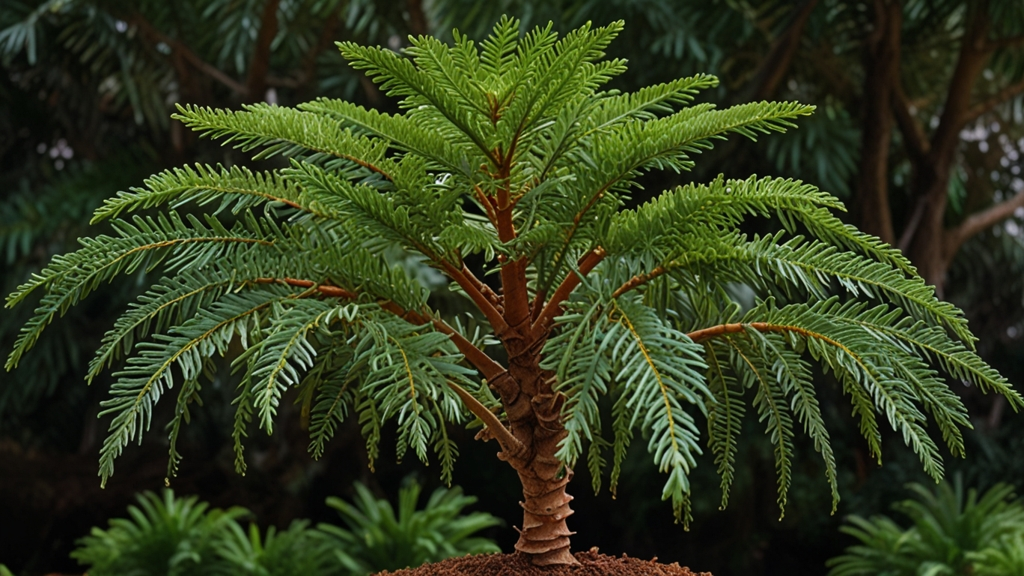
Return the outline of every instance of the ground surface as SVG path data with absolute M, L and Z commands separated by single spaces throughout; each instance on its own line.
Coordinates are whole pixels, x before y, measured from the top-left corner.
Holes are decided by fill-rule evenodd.
M 574 554 L 581 565 L 542 568 L 531 565 L 526 556 L 518 553 L 510 554 L 495 554 L 454 558 L 416 568 L 382 573 L 377 576 L 564 576 L 711 576 L 711 573 L 696 573 L 675 563 L 666 565 L 653 560 L 643 560 L 624 556 L 619 558 L 601 554 L 594 548 L 589 551 Z

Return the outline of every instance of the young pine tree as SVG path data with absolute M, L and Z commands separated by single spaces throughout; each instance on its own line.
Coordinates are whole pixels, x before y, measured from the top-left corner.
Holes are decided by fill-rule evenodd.
M 813 359 L 840 381 L 872 453 L 880 455 L 880 417 L 902 435 L 934 478 L 942 475 L 940 451 L 925 429 L 928 412 L 952 454 L 963 453 L 961 428 L 970 426 L 964 407 L 935 368 L 1022 405 L 1022 398 L 972 351 L 973 339 L 959 310 L 937 299 L 898 251 L 840 222 L 831 211 L 843 209 L 836 199 L 798 181 L 755 177 L 680 186 L 635 209 L 622 208 L 638 176 L 649 170 L 689 170 L 694 155 L 731 132 L 748 137 L 784 129 L 813 108 L 796 103 L 753 103 L 720 110 L 691 100 L 717 80 L 701 74 L 625 94 L 600 88 L 626 66 L 602 52 L 624 25 L 578 29 L 561 38 L 547 26 L 521 36 L 517 21 L 504 18 L 480 45 L 456 33 L 453 47 L 430 37 L 415 38 L 403 53 L 342 43 L 342 55 L 400 101 L 405 113 L 391 116 L 339 100 L 321 99 L 292 108 L 256 104 L 237 112 L 183 106 L 176 118 L 199 132 L 264 158 L 286 156 L 289 167 L 259 172 L 244 168 L 197 165 L 163 172 L 105 202 L 94 220 L 111 219 L 114 233 L 83 239 L 79 251 L 59 256 L 7 299 L 12 306 L 41 291 L 43 299 L 7 362 L 11 369 L 53 319 L 116 275 L 161 268 L 166 275 L 125 312 L 102 342 L 86 379 L 91 380 L 123 355 L 127 357 L 102 412 L 113 416 L 99 463 L 104 482 L 125 445 L 149 428 L 155 402 L 177 386 L 176 408 L 170 424 L 170 475 L 180 463 L 174 440 L 200 393 L 200 374 L 236 340 L 246 351 L 233 361 L 242 374 L 234 430 L 238 470 L 245 469 L 241 443 L 253 418 L 270 434 L 277 406 L 291 387 L 308 409 L 313 457 L 350 413 L 359 419 L 372 460 L 383 424 L 396 422 L 398 455 L 435 453 L 448 480 L 456 452 L 445 427 L 475 417 L 522 481 L 524 516 L 517 548 L 539 565 L 571 563 L 568 484 L 583 453 L 598 487 L 610 448 L 612 489 L 633 433 L 641 430 L 678 516 L 687 514 L 690 471 L 700 450 L 698 412 L 705 420 L 726 503 L 747 399 L 775 445 L 779 503 L 785 505 L 796 429 L 811 436 L 836 500 L 836 467 L 808 364 Z M 431 309 L 415 268 L 434 268 L 477 307 L 492 340 L 468 332 Z M 751 238 L 738 230 L 746 216 L 777 217 L 785 231 Z M 219 206 L 202 218 L 173 211 L 189 203 Z M 754 289 L 760 298 L 745 309 L 734 295 L 739 284 Z M 155 215 L 120 219 L 121 214 L 168 205 Z M 601 415 L 606 396 L 611 416 Z M 236 224 L 221 223 L 228 211 Z

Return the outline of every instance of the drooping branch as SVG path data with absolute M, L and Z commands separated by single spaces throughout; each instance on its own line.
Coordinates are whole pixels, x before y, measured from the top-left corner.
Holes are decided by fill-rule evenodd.
M 612 297 L 617 298 L 623 294 L 660 276 L 669 270 L 664 266 L 658 266 L 649 272 L 634 276 L 613 292 Z
M 551 323 L 560 310 L 562 304 L 579 284 L 586 275 L 604 259 L 606 253 L 603 247 L 598 246 L 583 256 L 578 263 L 577 270 L 570 271 L 552 295 L 538 316 L 537 320 L 532 324 L 531 331 L 535 336 L 541 334 L 548 329 Z
M 514 436 L 510 430 L 501 423 L 497 416 L 464 389 L 449 380 L 448 385 L 459 397 L 467 408 L 484 423 L 485 427 L 501 446 L 503 451 L 507 452 L 506 459 L 517 456 L 525 450 L 525 446 Z
M 748 323 L 731 323 L 718 325 L 695 331 L 687 334 L 693 342 L 697 343 L 728 334 L 745 332 L 748 328 L 761 332 L 794 333 L 805 337 L 817 339 L 843 350 L 856 357 L 850 349 L 834 339 L 824 335 L 798 326 L 763 322 L 752 322 Z
M 1008 218 L 1019 208 L 1024 206 L 1024 193 L 1018 193 L 1012 197 L 977 213 L 973 214 L 956 227 L 948 231 L 943 239 L 943 256 L 950 260 L 962 244 L 975 235 Z
M 972 106 L 965 119 L 966 124 L 990 112 L 1000 105 L 1017 96 L 1024 93 L 1024 78 L 1021 81 L 1007 86 L 1000 90 L 990 97 L 981 102 Z
M 297 287 L 307 288 L 311 288 L 316 292 L 328 297 L 354 299 L 358 297 L 356 294 L 343 288 L 331 285 L 318 284 L 309 280 L 291 278 L 287 277 L 283 278 L 278 278 L 264 277 L 253 280 L 254 283 L 261 284 L 280 284 Z
M 464 264 L 461 269 L 448 262 L 442 261 L 441 265 L 443 269 L 467 294 L 480 310 L 491 325 L 496 334 L 501 334 L 508 330 L 508 324 L 496 307 L 494 301 L 496 295 L 478 279 L 472 273 Z M 486 294 L 490 292 L 491 298 Z
M 478 369 L 483 377 L 489 380 L 496 378 L 505 372 L 505 368 L 441 319 L 425 315 L 413 310 L 406 310 L 393 302 L 387 300 L 378 302 L 382 309 L 410 322 L 419 325 L 432 324 L 436 330 L 448 336 L 457 348 L 474 367 Z M 304 279 L 262 277 L 252 281 L 258 284 L 270 284 L 274 283 L 309 289 L 311 293 L 318 293 L 327 297 L 353 300 L 358 298 L 358 294 L 337 286 L 320 284 Z

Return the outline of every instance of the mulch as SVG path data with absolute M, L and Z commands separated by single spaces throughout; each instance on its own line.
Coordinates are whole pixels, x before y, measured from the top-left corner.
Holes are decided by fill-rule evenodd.
M 532 565 L 526 555 L 518 553 L 481 555 L 447 559 L 437 563 L 424 565 L 417 568 L 380 573 L 376 576 L 599 576 L 713 576 L 706 572 L 697 573 L 676 563 L 666 564 L 657 563 L 657 559 L 643 560 L 626 556 L 616 557 L 600 554 L 596 547 L 587 551 L 574 554 L 580 565 L 566 566 L 539 567 Z

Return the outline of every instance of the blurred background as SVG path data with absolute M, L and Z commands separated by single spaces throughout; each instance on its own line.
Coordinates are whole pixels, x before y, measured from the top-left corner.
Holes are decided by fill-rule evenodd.
M 723 106 L 757 99 L 800 100 L 818 108 L 798 129 L 753 143 L 730 138 L 700 157 L 694 173 L 651 175 L 635 198 L 641 202 L 667 187 L 724 173 L 730 177 L 770 174 L 802 179 L 841 197 L 849 209 L 846 220 L 902 249 L 944 297 L 965 310 L 982 356 L 1021 390 L 1024 378 L 1024 1 L 1007 0 L 169 0 L 1 0 L 0 5 L 0 278 L 5 294 L 87 233 L 90 213 L 103 199 L 159 170 L 192 162 L 246 163 L 241 154 L 200 139 L 169 118 L 176 102 L 228 108 L 259 101 L 290 105 L 319 96 L 339 97 L 391 112 L 396 104 L 343 62 L 333 42 L 347 40 L 402 49 L 411 33 L 450 38 L 454 27 L 473 38 L 483 38 L 502 13 L 523 19 L 523 29 L 552 21 L 557 31 L 624 18 L 627 28 L 609 51 L 629 60 L 629 71 L 611 86 L 624 91 L 700 72 L 717 74 L 722 84 L 701 98 Z M 799 446 L 792 492 L 783 518 L 777 507 L 772 447 L 764 434 L 744 434 L 730 505 L 722 512 L 713 462 L 705 457 L 694 477 L 694 525 L 685 532 L 659 498 L 662 481 L 641 444 L 628 457 L 617 496 L 593 493 L 586 470 L 576 471 L 575 547 L 679 563 L 717 575 L 826 574 L 825 561 L 855 541 L 838 529 L 850 514 L 890 513 L 891 503 L 909 497 L 905 484 L 925 479 L 916 458 L 894 433 L 885 438 L 881 468 L 869 458 L 835 382 L 823 374 L 817 381 L 839 465 L 842 501 L 835 516 L 818 456 L 808 441 Z M 101 291 L 52 327 L 16 370 L 0 376 L 0 559 L 15 574 L 82 573 L 69 553 L 88 530 L 124 513 L 138 491 L 164 487 L 167 440 L 156 430 L 124 453 L 107 488 L 100 491 L 96 456 L 108 422 L 97 417 L 109 380 L 87 387 L 82 380 L 89 358 L 117 314 L 153 281 L 142 273 Z M 440 484 L 438 470 L 395 459 L 385 435 L 375 472 L 370 472 L 356 421 L 341 428 L 322 459 L 311 460 L 296 408 L 285 402 L 277 434 L 250 438 L 248 475 L 235 475 L 231 447 L 231 370 L 220 370 L 206 404 L 182 436 L 183 464 L 171 487 L 220 507 L 245 506 L 258 526 L 284 528 L 295 518 L 338 521 L 326 497 L 353 498 L 358 480 L 377 496 L 395 500 L 401 486 L 416 478 L 427 494 Z M 983 491 L 1001 481 L 1024 486 L 1024 417 L 977 390 L 954 383 L 973 416 L 964 460 L 947 455 L 947 474 Z M 453 430 L 461 448 L 453 482 L 479 500 L 466 510 L 486 511 L 505 520 L 480 532 L 510 552 L 521 516 L 517 478 L 494 458 L 495 447 Z M 0 312 L 0 353 L 6 356 L 31 306 Z M 770 231 L 772 221 L 751 223 L 751 231 Z M 155 429 L 170 418 L 156 410 Z

